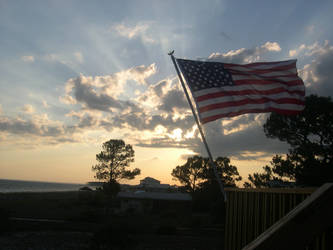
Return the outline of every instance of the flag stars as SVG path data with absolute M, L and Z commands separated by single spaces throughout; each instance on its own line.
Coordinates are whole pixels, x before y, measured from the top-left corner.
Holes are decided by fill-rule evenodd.
M 190 87 L 191 88 L 196 91 L 208 88 L 228 86 L 233 84 L 233 82 L 230 73 L 223 67 L 223 63 L 209 62 L 203 62 L 193 61 L 189 60 L 177 59 L 178 64 L 182 71 Z

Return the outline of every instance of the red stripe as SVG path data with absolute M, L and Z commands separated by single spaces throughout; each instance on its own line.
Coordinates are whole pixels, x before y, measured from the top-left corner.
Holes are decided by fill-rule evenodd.
M 225 67 L 233 67 L 240 66 L 248 68 L 264 65 L 276 65 L 281 63 L 285 63 L 289 62 L 288 66 L 289 65 L 295 65 L 296 68 L 296 61 L 294 60 L 289 60 L 291 61 L 286 61 L 270 62 L 260 62 L 248 64 L 233 64 L 223 63 Z
M 241 106 L 249 104 L 262 104 L 268 102 L 273 102 L 279 104 L 291 104 L 304 105 L 304 101 L 298 99 L 290 98 L 283 98 L 275 100 L 275 99 L 268 98 L 264 97 L 265 98 L 253 99 L 247 99 L 236 101 L 218 103 L 212 104 L 199 108 L 199 112 L 202 113 L 208 111 L 210 111 L 216 109 L 224 109 L 222 108 Z
M 234 81 L 235 85 L 265 85 L 269 84 L 278 83 L 284 85 L 291 86 L 304 85 L 302 80 L 300 79 L 288 81 L 284 81 L 275 79 L 243 79 L 241 80 L 236 80 Z
M 279 66 L 275 68 L 263 69 L 254 69 L 250 71 L 246 70 L 238 69 L 233 69 L 233 67 L 223 67 L 226 69 L 230 71 L 231 72 L 237 72 L 235 73 L 241 72 L 246 73 L 261 74 L 274 72 L 283 71 L 287 71 L 291 69 L 296 69 L 295 66 L 296 65 L 286 65 L 282 66 Z M 244 65 L 239 65 L 242 66 Z
M 306 92 L 297 90 L 293 91 L 290 91 L 285 89 L 281 87 L 281 88 L 272 89 L 270 90 L 266 90 L 262 91 L 254 90 L 248 89 L 250 90 L 234 91 L 229 91 L 217 92 L 199 96 L 195 98 L 197 102 L 205 101 L 205 100 L 222 97 L 227 96 L 239 96 L 255 94 L 260 95 L 268 95 L 277 94 L 285 92 L 291 94 L 291 95 L 296 94 L 297 94 L 304 97 L 305 93 Z
M 245 109 L 240 111 L 217 115 L 211 116 L 201 119 L 201 123 L 203 124 L 225 117 L 232 117 L 248 113 L 258 113 L 275 112 L 280 114 L 289 115 L 294 115 L 299 113 L 303 111 L 291 110 L 287 110 L 275 108 L 270 107 L 272 108 L 258 109 Z
M 232 76 L 238 75 L 247 76 L 249 77 L 247 78 L 250 78 L 254 76 L 257 77 L 270 79 L 270 78 L 287 77 L 298 77 L 298 75 L 296 74 L 281 75 L 267 76 L 258 74 L 254 74 L 245 72 L 241 72 L 235 71 L 237 72 L 232 72 Z

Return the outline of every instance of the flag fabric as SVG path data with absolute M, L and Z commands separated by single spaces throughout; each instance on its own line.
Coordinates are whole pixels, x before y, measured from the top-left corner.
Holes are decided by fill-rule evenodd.
M 253 113 L 276 112 L 282 114 L 296 114 L 304 110 L 305 88 L 302 79 L 298 77 L 296 65 L 296 60 L 273 62 L 261 62 L 241 65 L 216 62 L 197 61 L 181 59 L 176 59 L 178 65 L 190 89 L 196 103 L 200 120 L 202 124 L 216 120 L 225 117 L 231 117 L 248 113 Z

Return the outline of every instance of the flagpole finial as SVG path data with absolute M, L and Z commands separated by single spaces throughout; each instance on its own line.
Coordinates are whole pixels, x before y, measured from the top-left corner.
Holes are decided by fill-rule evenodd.
M 174 50 L 173 50 L 169 52 L 168 55 L 171 56 L 174 54 Z

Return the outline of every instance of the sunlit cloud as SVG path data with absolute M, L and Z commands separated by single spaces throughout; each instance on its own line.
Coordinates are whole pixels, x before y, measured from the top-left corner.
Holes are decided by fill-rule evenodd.
M 194 125 L 192 128 L 192 130 L 188 130 L 184 136 L 185 139 L 195 138 L 196 133 L 198 129 L 197 125 Z
M 22 56 L 21 59 L 22 61 L 27 62 L 34 62 L 35 61 L 35 57 L 31 55 L 24 55 L 26 56 Z
M 114 31 L 118 34 L 123 37 L 125 37 L 128 39 L 133 39 L 139 37 L 141 38 L 144 43 L 156 43 L 156 40 L 151 36 L 150 35 L 148 31 L 149 31 L 151 24 L 146 22 L 140 22 L 133 26 L 127 25 L 123 23 L 117 24 L 113 24 L 115 25 L 111 26 L 110 31 Z
M 182 129 L 178 128 L 177 128 L 173 130 L 169 136 L 170 138 L 175 140 L 176 141 L 181 141 L 182 139 L 182 133 L 183 133 Z
M 173 76 L 152 82 L 147 82 L 148 78 L 157 75 L 157 66 L 154 62 L 149 65 L 142 65 L 126 69 L 107 75 L 87 76 L 82 74 L 77 77 L 69 79 L 65 84 L 65 93 L 59 99 L 71 109 L 65 116 L 71 121 L 67 126 L 64 122 L 54 123 L 48 117 L 19 118 L 2 118 L 3 136 L 7 133 L 17 133 L 8 126 L 21 127 L 24 132 L 40 138 L 54 136 L 52 143 L 68 143 L 69 141 L 85 143 L 103 139 L 100 134 L 107 133 L 121 135 L 136 146 L 155 148 L 162 148 L 171 147 L 187 149 L 194 153 L 205 155 L 205 151 L 195 122 L 177 78 Z M 287 146 L 282 143 L 276 143 L 269 146 L 265 144 L 267 139 L 263 132 L 262 126 L 268 114 L 250 114 L 217 121 L 205 126 L 205 134 L 215 156 L 222 156 L 227 155 L 238 160 L 262 158 L 274 153 L 285 152 Z M 215 53 L 211 54 L 209 60 L 221 60 L 233 63 L 256 61 L 267 53 L 275 53 L 281 51 L 280 45 L 275 42 L 267 42 L 262 45 L 252 49 L 231 50 L 221 54 Z M 315 58 L 313 62 L 305 66 L 302 71 L 303 76 L 308 84 L 317 83 L 323 79 L 314 63 L 323 61 L 332 49 L 327 41 L 323 44 L 301 45 L 289 54 L 296 55 L 300 53 Z M 134 88 L 129 95 L 128 91 L 129 87 Z M 62 142 L 66 135 L 70 139 Z M 43 102 L 44 107 L 48 106 L 47 101 Z
M 26 104 L 22 109 L 23 112 L 29 114 L 31 114 L 35 112 L 35 108 L 31 105 L 30 104 Z
M 50 107 L 46 100 L 44 100 L 43 99 L 42 104 L 44 108 L 49 108 Z
M 300 71 L 300 75 L 304 81 L 307 87 L 308 94 L 310 93 L 317 94 L 325 96 L 333 94 L 333 88 L 331 80 L 333 77 L 332 66 L 333 68 L 333 47 L 327 39 L 322 45 L 318 42 L 315 42 L 314 44 L 302 47 L 302 52 L 305 58 L 311 59 L 309 63 L 304 65 Z
M 276 42 L 266 42 L 266 43 L 258 47 L 251 49 L 242 48 L 237 50 L 232 50 L 225 53 L 218 53 L 220 52 L 213 53 L 209 56 L 207 60 L 210 61 L 219 61 L 227 63 L 249 63 L 257 61 L 261 59 L 263 55 L 269 52 L 277 52 L 281 51 L 281 49 L 280 45 Z
M 124 94 L 124 88 L 129 80 L 133 80 L 140 84 L 146 84 L 146 79 L 156 73 L 155 63 L 148 66 L 143 66 L 143 65 L 131 68 L 111 75 L 97 76 L 94 77 L 81 75 L 76 78 L 72 78 L 67 81 L 65 88 L 65 95 L 60 98 L 61 101 L 66 104 L 73 104 L 80 103 L 85 108 L 99 110 L 107 112 L 113 112 L 113 109 L 124 110 L 129 109 L 138 109 L 137 105 L 130 101 L 118 99 L 119 95 Z

